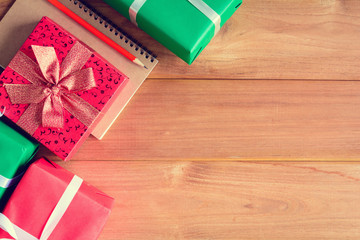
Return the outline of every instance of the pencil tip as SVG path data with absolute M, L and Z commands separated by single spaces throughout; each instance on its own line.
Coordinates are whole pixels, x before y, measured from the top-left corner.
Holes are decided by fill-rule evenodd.
M 147 69 L 148 68 L 144 65 L 146 64 L 144 64 L 137 58 L 136 58 L 132 61 L 135 63 L 140 66 L 142 66 Z

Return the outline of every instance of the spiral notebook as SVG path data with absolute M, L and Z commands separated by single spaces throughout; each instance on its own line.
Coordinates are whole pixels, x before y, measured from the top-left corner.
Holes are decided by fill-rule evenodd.
M 83 2 L 76 0 L 59 0 L 62 4 L 66 6 L 75 13 L 142 61 L 146 65 L 147 69 L 138 66 L 127 59 L 105 43 L 53 6 L 46 0 L 16 0 L 11 8 L 0 22 L 0 65 L 6 67 L 33 29 L 43 16 L 47 16 L 69 31 L 74 35 L 96 51 L 117 68 L 129 77 L 129 81 L 108 111 L 101 120 L 92 133 L 97 139 L 102 139 L 105 134 L 138 89 L 159 61 L 155 57 L 155 56 L 135 40 L 126 34 L 117 26 Z

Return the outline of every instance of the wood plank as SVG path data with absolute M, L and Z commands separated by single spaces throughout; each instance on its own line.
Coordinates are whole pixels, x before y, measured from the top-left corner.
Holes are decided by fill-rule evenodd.
M 111 216 L 100 238 L 105 240 L 126 239 L 167 239 L 261 239 L 272 240 L 323 239 L 336 240 L 341 239 L 356 240 L 360 238 L 360 213 L 359 208 L 360 194 L 360 164 L 300 163 L 255 163 L 233 162 L 212 163 L 198 162 L 130 162 L 104 161 L 71 161 L 66 163 L 59 163 L 115 198 L 116 202 Z
M 147 80 L 102 141 L 89 137 L 73 160 L 101 159 L 112 160 L 237 160 L 303 160 L 350 161 L 359 160 L 360 152 L 360 81 L 276 81 L 196 80 L 188 81 L 172 79 L 168 80 Z M 42 150 L 41 153 L 53 158 L 53 154 Z
M 150 77 L 155 78 L 185 78 L 240 79 L 322 79 L 345 80 L 359 80 L 360 70 L 360 5 L 358 0 L 337 1 L 333 0 L 308 0 L 304 1 L 292 0 L 284 1 L 280 0 L 250 1 L 244 1 L 244 3 L 204 51 L 192 66 L 188 66 L 170 52 L 139 29 L 134 28 L 131 23 L 100 0 L 87 0 L 94 6 L 133 36 L 158 55 L 160 63 Z M 9 5 L 14 0 L 0 0 L 0 14 L 3 15 Z
M 160 63 L 150 77 L 155 78 L 196 78 L 237 79 L 322 79 L 345 80 L 359 80 L 360 72 L 360 5 L 358 0 L 337 1 L 333 0 L 308 0 L 304 1 L 294 0 L 259 0 L 245 1 L 239 9 L 223 28 L 192 66 L 188 66 L 162 46 L 141 31 L 133 27 L 130 22 L 99 0 L 88 0 L 95 6 L 126 30 L 146 45 L 159 56 Z

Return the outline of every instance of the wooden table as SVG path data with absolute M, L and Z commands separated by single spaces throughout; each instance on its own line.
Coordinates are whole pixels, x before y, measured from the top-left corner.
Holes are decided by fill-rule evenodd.
M 360 154 L 360 6 L 359 0 L 256 0 L 246 1 L 193 64 L 188 66 L 143 32 L 133 27 L 130 23 L 100 0 L 89 0 L 90 3 L 157 54 L 160 63 L 101 142 L 91 136 L 71 162 L 59 163 L 117 199 L 114 209 L 100 239 L 304 239 L 360 239 Z M 0 12 L 3 16 L 14 0 L 0 0 Z M 42 149 L 40 154 L 55 159 L 49 151 Z

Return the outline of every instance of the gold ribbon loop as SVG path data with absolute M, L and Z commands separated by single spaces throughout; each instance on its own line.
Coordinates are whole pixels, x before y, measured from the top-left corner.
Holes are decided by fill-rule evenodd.
M 79 42 L 76 42 L 61 64 L 60 75 L 60 79 L 63 79 L 70 74 L 75 72 L 81 69 L 86 63 L 90 57 L 92 53 L 89 49 Z
M 46 83 L 42 76 L 42 74 L 39 65 L 24 53 L 20 51 L 18 51 L 18 52 L 12 60 L 9 65 L 10 69 L 11 68 L 20 75 L 24 78 L 30 82 L 35 85 L 41 85 L 45 83 Z
M 59 80 L 59 74 L 60 68 L 57 56 L 54 48 L 52 47 L 37 46 L 33 45 L 32 48 L 33 51 L 41 71 L 44 78 L 51 84 L 58 84 Z
M 90 86 L 92 88 L 96 87 L 96 82 L 91 80 L 94 79 L 94 75 L 92 69 L 88 68 L 76 72 L 72 74 L 68 75 L 68 76 L 61 80 L 61 85 L 66 89 L 69 91 L 73 91 L 75 92 L 87 90 Z

